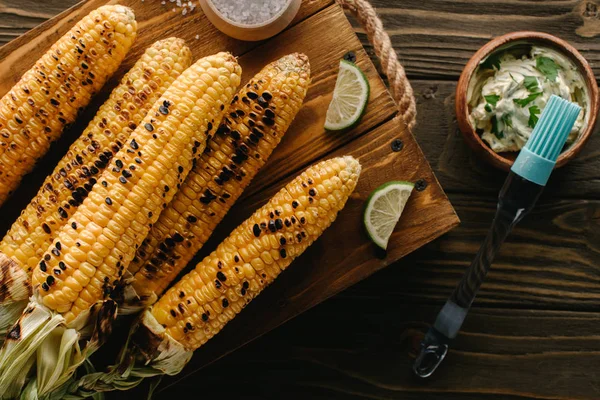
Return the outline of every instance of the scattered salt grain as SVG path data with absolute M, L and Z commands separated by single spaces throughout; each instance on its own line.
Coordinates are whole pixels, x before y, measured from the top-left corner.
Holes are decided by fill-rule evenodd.
M 266 22 L 277 15 L 289 4 L 290 0 L 211 0 L 214 5 L 221 14 L 226 18 L 238 23 L 246 25 L 254 25 Z
M 197 40 L 201 37 L 200 36 L 198 33 L 195 37 L 196 41 Z
M 173 6 L 172 11 L 175 12 L 179 9 L 182 15 L 184 16 L 189 13 L 192 13 L 197 6 L 197 2 L 190 0 L 168 0 L 168 3 L 166 0 L 162 0 L 160 5 L 165 5 L 170 3 L 174 3 Z

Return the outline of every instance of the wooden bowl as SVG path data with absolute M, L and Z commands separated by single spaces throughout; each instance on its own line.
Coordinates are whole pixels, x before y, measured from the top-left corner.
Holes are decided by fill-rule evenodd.
M 572 46 L 565 41 L 549 34 L 539 32 L 519 31 L 500 36 L 490 41 L 477 51 L 467 63 L 459 79 L 456 91 L 456 98 L 455 102 L 458 125 L 468 145 L 474 150 L 476 154 L 495 167 L 508 171 L 514 162 L 519 152 L 512 152 L 496 153 L 484 142 L 469 121 L 470 110 L 468 94 L 471 79 L 475 76 L 481 62 L 496 51 L 504 51 L 514 45 L 528 43 L 551 48 L 560 52 L 569 58 L 578 68 L 586 84 L 589 97 L 588 107 L 589 118 L 577 140 L 559 155 L 556 166 L 560 167 L 564 165 L 579 153 L 592 133 L 596 122 L 598 111 L 598 88 L 594 74 L 586 59 Z
M 287 27 L 292 21 L 296 15 L 300 7 L 302 0 L 288 0 L 288 4 L 277 14 L 270 19 L 259 24 L 251 25 L 239 23 L 225 17 L 215 6 L 211 0 L 200 0 L 199 2 L 204 13 L 215 27 L 227 35 L 240 40 L 249 41 L 257 41 L 269 38 L 277 34 Z

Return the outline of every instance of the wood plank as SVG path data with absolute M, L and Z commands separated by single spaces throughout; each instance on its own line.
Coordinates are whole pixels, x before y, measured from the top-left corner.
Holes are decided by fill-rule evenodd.
M 412 83 L 415 90 L 418 106 L 417 124 L 413 132 L 446 191 L 452 193 L 483 193 L 496 196 L 506 177 L 506 173 L 495 169 L 479 159 L 466 144 L 456 124 L 454 105 L 455 82 L 439 81 L 413 80 Z M 600 138 L 599 125 L 580 155 L 566 166 L 553 172 L 545 192 L 546 197 L 590 199 L 598 199 L 600 195 Z
M 399 119 L 394 119 L 355 140 L 327 157 L 350 154 L 356 156 L 364 167 L 356 190 L 333 226 L 296 261 L 293 267 L 280 276 L 276 282 L 256 299 L 218 335 L 205 345 L 180 377 L 187 375 L 310 308 L 404 256 L 457 224 L 458 220 L 426 163 L 418 162 L 422 155 L 411 134 Z M 422 179 L 429 184 L 424 190 L 413 194 L 391 239 L 387 254 L 379 254 L 361 228 L 364 202 L 373 189 L 391 179 L 414 181 Z M 196 258 L 201 259 L 236 226 L 273 195 L 285 183 L 281 182 L 248 198 L 232 210 Z M 404 142 L 404 148 L 399 152 L 393 152 L 390 145 L 393 140 L 398 138 Z
M 410 0 L 399 3 L 394 0 L 372 0 L 397 51 L 410 76 L 457 78 L 468 58 L 482 45 L 494 36 L 512 31 L 533 29 L 552 33 L 574 44 L 595 67 L 596 74 L 600 77 L 600 46 L 595 39 L 600 33 L 599 9 L 597 3 L 577 0 L 516 3 L 512 0 L 497 0 L 492 7 L 486 0 L 438 0 L 431 2 Z M 48 2 L 5 0 L 0 7 L 0 18 L 8 28 L 0 28 L 0 46 L 4 43 L 2 37 L 13 38 L 15 29 L 30 29 L 35 23 L 30 18 L 40 21 L 73 4 L 75 0 L 53 0 Z M 372 49 L 364 34 L 359 34 L 367 50 Z M 32 9 L 38 10 L 42 17 L 30 14 Z M 353 23 L 359 32 L 358 23 Z
M 377 10 L 397 52 L 410 77 L 420 77 L 457 79 L 467 61 L 475 51 L 492 38 L 505 33 L 522 30 L 536 30 L 551 33 L 566 40 L 575 46 L 593 66 L 596 76 L 600 76 L 600 44 L 597 39 L 600 34 L 599 6 L 597 2 L 576 0 L 556 1 L 529 1 L 499 0 L 492 3 L 486 0 L 442 0 L 430 1 L 410 0 L 399 2 L 395 0 L 372 0 L 371 2 Z M 366 48 L 371 48 L 364 35 L 360 35 Z
M 9 41 L 15 39 L 29 30 L 37 26 L 77 3 L 80 0 L 51 0 L 47 1 L 27 0 L 5 0 L 0 3 L 0 47 Z
M 600 310 L 600 246 L 600 200 L 557 200 L 546 195 L 540 202 L 533 212 L 518 225 L 501 249 L 475 301 L 477 307 L 489 307 L 595 311 Z M 488 230 L 495 212 L 496 204 L 495 196 L 481 196 L 457 194 L 450 194 L 450 198 L 461 220 L 461 225 L 438 240 L 422 248 L 359 285 L 347 290 L 348 296 L 367 297 L 378 295 L 399 299 L 402 304 L 422 305 L 443 302 L 450 294 L 476 253 Z
M 224 398 L 233 398 L 240 393 L 251 399 L 277 399 L 285 392 L 285 399 L 479 399 L 483 400 L 548 399 L 596 399 L 600 397 L 598 364 L 600 360 L 600 337 L 596 334 L 600 318 L 597 313 L 572 313 L 545 311 L 473 308 L 443 364 L 432 378 L 425 380 L 415 378 L 410 368 L 420 339 L 442 304 L 431 306 L 405 305 L 401 297 L 387 296 L 358 297 L 342 295 L 325 303 L 242 349 L 183 381 L 159 387 L 158 399 L 189 393 L 217 393 Z

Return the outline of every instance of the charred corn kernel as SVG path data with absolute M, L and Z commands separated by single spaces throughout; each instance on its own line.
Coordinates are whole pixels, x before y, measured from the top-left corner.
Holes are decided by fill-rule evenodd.
M 278 144 L 302 105 L 310 79 L 310 66 L 306 55 L 296 53 L 284 57 L 268 65 L 237 93 L 214 137 L 208 142 L 206 150 L 181 186 L 174 199 L 164 211 L 142 244 L 129 268 L 135 277 L 133 287 L 141 298 L 154 298 L 150 294 L 160 295 L 203 245 L 216 227 L 250 182 Z M 289 88 L 286 94 L 283 87 Z
M 346 156 L 323 161 L 309 168 L 288 184 L 267 203 L 237 228 L 208 256 L 163 295 L 150 309 L 157 322 L 166 328 L 166 333 L 190 351 L 198 348 L 213 336 L 265 287 L 269 284 L 333 222 L 356 186 L 361 167 L 356 159 Z M 320 200 L 336 199 L 323 208 Z
M 200 60 L 182 73 L 155 104 L 121 149 L 112 159 L 92 190 L 67 223 L 60 230 L 33 273 L 32 283 L 39 286 L 39 292 L 45 305 L 63 314 L 69 323 L 78 313 L 109 294 L 115 281 L 119 278 L 134 256 L 136 249 L 158 218 L 160 211 L 171 201 L 176 189 L 171 189 L 168 182 L 184 179 L 191 169 L 195 154 L 204 150 L 207 134 L 211 133 L 210 125 L 219 124 L 223 113 L 221 107 L 230 102 L 240 81 L 241 70 L 234 57 L 227 53 L 219 53 Z M 77 242 L 88 242 L 91 250 L 86 253 L 86 260 L 66 265 L 60 274 L 55 273 L 61 262 L 65 262 L 67 255 L 77 250 Z M 59 302 L 66 287 L 78 293 L 77 300 Z M 104 229 L 94 221 L 96 212 L 111 216 L 109 222 Z M 200 78 L 206 72 L 218 76 L 223 83 L 215 84 L 214 80 L 204 81 Z M 101 245 L 99 237 L 102 235 L 116 237 L 118 241 Z M 181 101 L 194 104 L 187 114 L 178 108 Z M 207 98 L 206 91 L 210 86 L 219 92 L 218 98 Z M 141 182 L 153 182 L 149 190 L 142 190 Z M 172 147 L 173 155 L 168 157 L 163 154 L 163 149 Z M 115 229 L 123 233 L 117 234 L 109 226 L 114 221 L 120 227 Z M 71 229 L 74 222 L 79 229 Z M 77 285 L 68 279 L 73 277 Z
M 37 160 L 46 153 L 51 143 L 59 137 L 66 125 L 73 122 L 79 110 L 86 106 L 92 97 L 116 70 L 135 39 L 137 26 L 132 9 L 118 5 L 112 5 L 98 8 L 85 17 L 51 47 L 6 95 L 0 99 L 0 205 L 15 190 L 24 175 L 32 170 Z
M 87 196 L 114 155 L 119 151 L 130 135 L 145 116 L 150 108 L 172 83 L 191 63 L 191 52 L 182 39 L 170 38 L 155 43 L 149 47 L 112 92 L 108 100 L 102 105 L 94 118 L 47 178 L 35 197 L 28 205 L 0 243 L 0 251 L 14 260 L 30 273 L 38 262 L 60 228 L 64 225 Z M 95 221 L 104 229 L 110 222 L 110 212 L 94 214 Z M 70 225 L 76 231 L 80 228 L 76 222 Z M 140 158 L 134 159 L 135 166 L 139 164 Z

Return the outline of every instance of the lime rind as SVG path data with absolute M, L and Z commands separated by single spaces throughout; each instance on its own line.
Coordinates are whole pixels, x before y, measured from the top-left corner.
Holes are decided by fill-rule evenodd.
M 367 233 L 372 241 L 378 246 L 385 250 L 395 227 L 400 219 L 401 215 L 414 187 L 414 184 L 406 181 L 391 181 L 380 186 L 373 191 L 367 200 L 363 216 L 363 220 Z
M 325 129 L 329 131 L 340 131 L 354 126 L 359 122 L 365 111 L 370 94 L 370 87 L 368 79 L 362 70 L 355 64 L 345 60 L 341 60 L 333 96 L 326 114 Z

